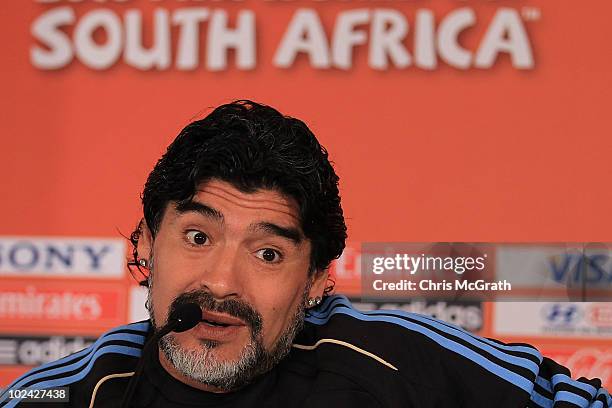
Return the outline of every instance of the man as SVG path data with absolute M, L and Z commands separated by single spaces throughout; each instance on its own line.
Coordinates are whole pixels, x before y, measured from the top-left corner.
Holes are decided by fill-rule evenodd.
M 527 345 L 508 345 L 471 335 L 454 326 L 423 316 L 392 311 L 357 312 L 343 296 L 329 296 L 327 267 L 341 254 L 345 244 L 346 230 L 338 190 L 338 179 L 325 152 L 303 121 L 283 116 L 272 108 L 249 101 L 240 101 L 219 107 L 203 119 L 186 126 L 150 174 L 142 194 L 144 219 L 131 237 L 135 246 L 133 263 L 147 275 L 149 321 L 126 325 L 104 334 L 93 346 L 56 362 L 42 366 L 17 379 L 0 399 L 8 407 L 16 406 L 20 400 L 7 398 L 11 389 L 69 387 L 71 407 L 193 407 L 497 407 L 610 407 L 612 401 L 598 380 L 571 380 L 567 371 Z M 174 322 L 190 302 L 199 306 L 193 328 L 161 336 Z

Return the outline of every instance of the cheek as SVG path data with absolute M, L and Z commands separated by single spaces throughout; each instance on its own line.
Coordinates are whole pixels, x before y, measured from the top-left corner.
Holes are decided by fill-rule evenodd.
M 294 315 L 299 302 L 301 302 L 302 294 L 301 288 L 296 288 L 291 291 L 276 290 L 276 296 L 269 296 L 262 301 L 265 308 L 262 312 L 264 324 L 263 329 L 265 346 L 269 349 L 277 341 L 280 336 L 288 327 Z
M 151 297 L 153 309 L 154 316 L 157 324 L 162 325 L 166 321 L 167 317 L 168 310 L 171 299 L 170 293 L 167 292 L 164 282 L 159 280 L 157 274 L 154 274 L 152 285 L 151 293 Z
M 166 321 L 169 307 L 173 300 L 185 290 L 180 289 L 185 285 L 180 278 L 185 274 L 178 273 L 181 269 L 180 263 L 168 258 L 165 254 L 160 251 L 154 255 L 154 262 L 152 274 L 153 285 L 151 294 L 156 321 L 161 324 Z

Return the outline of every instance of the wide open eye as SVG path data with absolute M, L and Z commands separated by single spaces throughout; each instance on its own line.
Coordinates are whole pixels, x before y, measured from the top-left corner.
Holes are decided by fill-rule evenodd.
M 261 259 L 269 263 L 277 263 L 281 261 L 282 259 L 282 254 L 278 251 L 271 248 L 264 248 L 257 251 L 256 252 L 256 256 Z
M 203 245 L 207 243 L 208 241 L 208 236 L 202 232 L 197 230 L 190 230 L 186 232 L 186 238 L 189 243 L 193 245 Z

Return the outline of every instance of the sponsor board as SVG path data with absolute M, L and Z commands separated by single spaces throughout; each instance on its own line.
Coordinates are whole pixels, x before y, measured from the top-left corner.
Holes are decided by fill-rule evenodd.
M 483 308 L 481 302 L 473 301 L 463 301 L 451 302 L 430 300 L 426 301 L 399 301 L 387 300 L 373 301 L 361 302 L 357 299 L 351 299 L 354 307 L 359 310 L 366 311 L 378 310 L 382 309 L 389 310 L 398 310 L 430 316 L 458 326 L 471 332 L 479 332 L 483 327 Z
M 360 296 L 361 294 L 361 250 L 359 246 L 349 244 L 344 250 L 341 256 L 330 265 L 330 275 L 335 283 L 335 291 L 342 294 Z
M 2 335 L 0 338 L 0 366 L 12 365 L 36 366 L 59 359 L 87 347 L 95 341 L 96 337 L 78 336 L 38 336 Z
M 543 347 L 541 351 L 543 355 L 552 359 L 568 368 L 571 372 L 573 378 L 585 377 L 588 378 L 599 378 L 608 390 L 612 388 L 612 348 L 587 347 L 577 349 L 573 348 L 553 347 Z
M 460 298 L 465 300 L 530 301 L 612 301 L 612 244 L 606 243 L 499 244 L 493 243 L 363 243 L 363 249 L 351 244 L 329 270 L 336 282 L 337 291 L 351 295 L 391 298 L 423 298 L 454 301 Z
M 494 304 L 494 317 L 493 326 L 496 335 L 513 336 L 548 336 L 573 338 L 578 337 L 589 337 L 612 338 L 612 303 L 594 302 L 506 302 Z
M 62 238 L 50 237 L 0 237 L 0 276 L 29 277 L 97 278 L 120 278 L 124 276 L 126 247 L 125 239 Z
M 132 286 L 129 291 L 129 311 L 128 318 L 129 322 L 134 322 L 148 319 L 149 315 L 145 305 L 147 298 L 147 288 L 140 286 Z
M 498 247 L 496 255 L 496 269 L 497 279 L 509 279 L 517 286 L 551 289 L 591 289 L 608 290 L 612 289 L 612 251 L 606 246 L 609 244 L 587 244 L 583 245 L 559 244 L 560 245 L 540 246 L 503 245 Z
M 72 332 L 87 329 L 97 332 L 125 323 L 126 289 L 124 283 L 117 283 L 99 282 L 94 285 L 83 282 L 61 282 L 56 280 L 42 281 L 5 280 L 0 291 L 0 325 L 5 333 L 9 330 L 18 332 L 25 331 L 29 333 L 42 331 L 53 332 Z

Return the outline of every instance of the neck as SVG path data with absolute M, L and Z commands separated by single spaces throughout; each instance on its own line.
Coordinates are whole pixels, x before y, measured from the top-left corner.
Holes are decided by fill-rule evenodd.
M 189 386 L 206 392 L 219 393 L 226 393 L 227 391 L 214 386 L 197 381 L 186 376 L 179 372 L 174 366 L 166 357 L 164 353 L 158 348 L 159 361 L 164 370 L 174 378 L 179 381 Z

